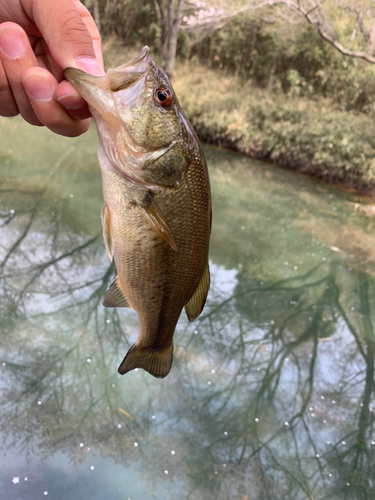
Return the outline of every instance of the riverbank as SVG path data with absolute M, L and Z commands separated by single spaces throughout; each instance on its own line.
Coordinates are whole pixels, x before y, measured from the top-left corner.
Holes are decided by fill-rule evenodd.
M 332 183 L 339 184 L 370 196 L 375 196 L 375 136 L 372 118 L 366 114 L 336 109 L 330 100 L 320 97 L 309 99 L 278 93 L 255 87 L 251 81 L 245 82 L 235 77 L 225 75 L 198 65 L 180 64 L 177 68 L 173 83 L 181 105 L 202 141 L 230 149 L 254 158 L 267 160 L 275 164 L 311 175 Z M 125 61 L 127 56 L 112 43 L 107 45 L 107 67 L 112 67 Z
M 184 110 L 202 141 L 228 148 L 258 159 L 263 159 L 284 167 L 297 170 L 333 183 L 343 185 L 368 195 L 375 196 L 375 137 L 373 120 L 365 114 L 335 110 L 330 102 L 322 98 L 311 100 L 273 93 L 254 87 L 251 82 L 243 83 L 233 77 L 222 76 L 213 71 L 198 67 L 190 68 L 185 65 L 179 67 L 173 83 Z

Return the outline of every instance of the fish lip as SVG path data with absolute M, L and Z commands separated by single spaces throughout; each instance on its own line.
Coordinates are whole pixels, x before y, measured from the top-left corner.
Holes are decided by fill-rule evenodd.
M 137 65 L 141 62 L 143 61 L 147 63 L 147 67 L 151 61 L 150 52 L 149 46 L 145 45 L 136 57 L 129 61 L 109 71 L 122 71 L 127 69 L 130 67 Z
M 140 68 L 137 68 L 139 75 L 139 79 L 143 75 L 149 72 L 152 62 L 150 55 L 150 49 L 146 44 L 136 57 L 124 64 L 112 69 L 109 69 L 103 76 L 96 76 L 74 67 L 69 67 L 64 70 L 64 76 L 72 84 L 76 83 L 78 85 L 86 83 L 103 88 L 108 88 L 107 81 L 111 74 L 116 73 L 134 73 L 137 65 L 138 66 L 143 62 Z M 133 69 L 133 72 L 128 70 Z
M 77 91 L 79 89 L 84 85 L 90 85 L 95 87 L 99 87 L 105 90 L 106 84 L 106 74 L 99 76 L 95 76 L 91 74 L 77 68 L 69 67 L 64 70 L 64 75 L 65 79 L 69 81 Z

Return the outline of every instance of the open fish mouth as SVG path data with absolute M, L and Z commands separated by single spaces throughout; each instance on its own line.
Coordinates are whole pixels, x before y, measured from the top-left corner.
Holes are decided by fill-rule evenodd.
M 92 83 L 97 82 L 104 86 L 103 81 L 109 77 L 108 85 L 111 81 L 112 75 L 115 75 L 114 80 L 121 74 L 125 77 L 133 73 L 143 75 L 149 68 L 152 61 L 150 54 L 149 46 L 145 46 L 135 58 L 113 69 L 109 69 L 105 75 L 101 76 L 95 76 L 77 68 L 70 67 L 65 69 L 64 74 L 67 80 L 71 82 L 73 85 L 81 83 Z M 109 84 L 106 89 L 112 90 Z
M 152 161 L 152 158 L 162 155 L 166 151 L 164 147 L 160 153 L 150 151 L 138 143 L 135 137 L 129 132 L 127 120 L 121 118 L 123 112 L 127 112 L 145 91 L 145 83 L 153 62 L 150 55 L 149 47 L 145 46 L 135 58 L 116 68 L 108 70 L 106 74 L 99 76 L 92 75 L 76 68 L 67 68 L 64 73 L 66 78 L 87 102 L 100 131 L 100 123 L 105 123 L 106 135 L 112 137 L 112 141 L 107 141 L 104 145 L 106 152 L 113 162 L 128 178 L 132 177 L 125 166 L 126 162 L 132 170 L 138 170 L 146 160 Z M 120 132 L 123 143 L 120 155 L 118 148 L 113 145 L 117 142 L 117 136 Z M 123 161 L 126 156 L 127 161 Z
M 67 68 L 64 72 L 65 77 L 88 103 L 91 106 L 95 109 L 104 117 L 107 111 L 115 112 L 113 99 L 111 93 L 131 88 L 142 78 L 146 77 L 153 63 L 150 54 L 149 46 L 145 46 L 135 58 L 128 62 L 116 68 L 108 70 L 106 74 L 102 76 L 95 76 L 77 68 Z

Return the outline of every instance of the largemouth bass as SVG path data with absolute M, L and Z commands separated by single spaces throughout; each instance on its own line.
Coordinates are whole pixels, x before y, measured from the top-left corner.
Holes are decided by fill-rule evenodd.
M 210 284 L 208 261 L 208 251 L 211 226 L 211 202 L 209 180 L 205 159 L 195 132 L 182 111 L 168 77 L 151 59 L 148 47 L 144 47 L 136 58 L 98 77 L 73 68 L 65 69 L 65 76 L 88 103 L 97 127 L 99 139 L 99 160 L 102 176 L 104 204 L 102 211 L 103 237 L 109 258 L 115 260 L 117 275 L 104 297 L 103 305 L 107 307 L 131 307 L 139 314 L 140 332 L 135 344 L 129 350 L 119 368 L 119 373 L 124 374 L 135 368 L 143 368 L 155 377 L 164 378 L 171 369 L 173 354 L 173 334 L 181 312 L 184 307 L 190 322 L 196 319 L 203 309 Z

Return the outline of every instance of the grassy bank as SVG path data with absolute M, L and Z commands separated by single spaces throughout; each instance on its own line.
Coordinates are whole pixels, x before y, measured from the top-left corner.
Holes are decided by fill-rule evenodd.
M 335 110 L 330 101 L 323 98 L 310 99 L 294 97 L 279 93 L 272 93 L 255 87 L 250 83 L 244 83 L 233 77 L 224 77 L 211 70 L 200 67 L 192 68 L 186 65 L 178 68 L 174 86 L 185 111 L 202 141 L 222 146 L 259 159 L 265 159 L 281 166 L 300 171 L 334 183 L 340 184 L 370 195 L 375 196 L 375 132 L 372 118 L 365 114 Z
M 297 170 L 333 183 L 340 184 L 368 195 L 375 196 L 375 131 L 372 116 L 353 111 L 344 111 L 333 104 L 331 100 L 320 97 L 310 98 L 295 96 L 256 87 L 252 82 L 246 82 L 233 76 L 228 76 L 200 65 L 180 64 L 177 69 L 173 84 L 182 106 L 202 141 L 228 148 L 259 159 L 263 159 L 284 167 Z M 113 67 L 136 55 L 137 50 L 125 51 L 117 41 L 109 40 L 105 45 L 106 67 Z

